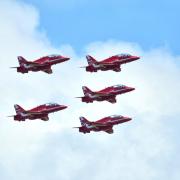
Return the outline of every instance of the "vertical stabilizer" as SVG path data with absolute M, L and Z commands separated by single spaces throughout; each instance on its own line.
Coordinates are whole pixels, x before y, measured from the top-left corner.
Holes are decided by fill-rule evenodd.
M 79 118 L 82 126 L 90 125 L 90 122 L 85 118 L 83 117 L 81 117 Z
M 18 56 L 19 65 L 21 66 L 25 66 L 23 65 L 27 63 L 27 60 L 21 56 Z
M 17 114 L 19 114 L 25 111 L 22 107 L 16 104 L 15 103 L 14 107 Z
M 92 56 L 88 55 L 87 54 L 86 58 L 89 65 L 97 64 L 97 62 Z
M 84 86 L 82 87 L 83 91 L 83 92 L 85 96 L 89 96 L 89 94 L 93 94 L 93 93 L 88 87 Z

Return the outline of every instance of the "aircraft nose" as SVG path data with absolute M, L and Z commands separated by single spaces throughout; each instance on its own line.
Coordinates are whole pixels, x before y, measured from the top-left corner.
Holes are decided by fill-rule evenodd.
M 128 86 L 128 90 L 131 91 L 135 90 L 135 88 L 129 87 Z
M 132 118 L 128 117 L 123 117 L 127 120 L 125 121 L 129 121 L 133 119 Z
M 62 105 L 61 104 L 61 109 L 66 109 L 67 107 L 68 106 Z
M 58 105 L 58 107 L 57 105 L 55 109 L 58 110 L 62 110 L 67 108 L 67 106 L 63 105 Z
M 63 56 L 59 55 L 58 58 L 64 61 L 70 60 L 70 58 L 68 57 Z
M 133 60 L 137 60 L 141 58 L 138 56 L 133 56 Z
M 136 56 L 137 61 L 139 59 L 141 58 L 138 56 Z
M 63 58 L 67 61 L 71 59 L 68 57 Z

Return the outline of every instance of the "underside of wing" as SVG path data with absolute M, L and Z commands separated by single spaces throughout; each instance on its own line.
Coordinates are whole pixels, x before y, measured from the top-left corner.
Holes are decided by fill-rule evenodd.
M 112 127 L 106 130 L 104 131 L 109 134 L 113 134 L 114 131 L 113 131 Z
M 112 103 L 116 103 L 116 99 L 114 98 L 110 98 L 112 99 L 108 99 L 108 102 Z
M 49 119 L 49 117 L 47 116 L 45 116 L 41 118 L 41 120 L 46 121 L 50 120 Z
M 50 68 L 46 69 L 42 71 L 49 74 L 52 74 L 52 69 Z

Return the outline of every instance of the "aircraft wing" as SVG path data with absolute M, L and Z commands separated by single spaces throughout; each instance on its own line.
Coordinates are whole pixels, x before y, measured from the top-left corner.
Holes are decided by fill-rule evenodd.
M 120 61 L 121 60 L 116 60 L 114 61 L 105 61 L 100 63 L 100 65 L 106 65 L 104 66 L 111 65 L 117 65 L 121 64 Z
M 112 95 L 110 93 L 106 93 L 98 92 L 93 92 L 98 96 L 107 96 Z
M 109 129 L 105 130 L 105 132 L 109 134 L 113 134 L 114 131 L 113 130 L 111 126 Z
M 104 64 L 105 66 L 108 65 L 114 65 L 116 63 L 108 62 L 104 62 L 99 64 L 103 66 Z
M 116 103 L 116 99 L 114 98 L 110 98 L 112 99 L 108 99 L 108 102 L 113 103 L 111 104 Z
M 107 126 L 107 124 L 106 123 L 94 122 L 91 124 L 96 127 L 100 127 Z
M 115 95 L 111 92 L 96 92 L 94 93 L 98 96 L 112 96 Z
M 45 114 L 45 113 L 41 111 L 42 112 L 38 111 L 26 111 L 26 114 L 31 115 L 38 115 Z
M 49 117 L 47 116 L 45 116 L 41 118 L 41 120 L 46 121 L 50 120 L 49 119 Z
M 47 68 L 49 69 L 41 70 L 44 72 L 50 74 L 52 74 L 52 69 L 51 68 Z
M 40 67 L 46 65 L 44 63 L 40 63 L 36 62 L 26 61 L 27 66 L 28 65 L 37 66 L 35 67 Z

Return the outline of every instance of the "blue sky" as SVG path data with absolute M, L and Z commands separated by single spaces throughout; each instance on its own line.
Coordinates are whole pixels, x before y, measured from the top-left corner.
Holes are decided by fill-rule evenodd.
M 179 42 L 180 40 L 180 25 L 178 22 L 180 18 L 180 10 L 179 12 L 180 2 L 176 0 L 169 1 L 169 0 L 148 1 L 142 0 L 94 0 L 66 0 L 68 1 L 60 0 L 38 0 L 40 1 L 32 0 L 23 0 L 35 6 L 40 11 L 40 28 L 44 29 L 52 43 L 57 46 L 64 44 L 71 44 L 76 51 L 81 52 L 86 44 L 96 41 L 105 41 L 110 39 L 114 39 L 118 41 L 138 42 L 144 49 L 150 49 L 162 46 L 170 49 L 174 54 L 179 54 L 180 50 Z

